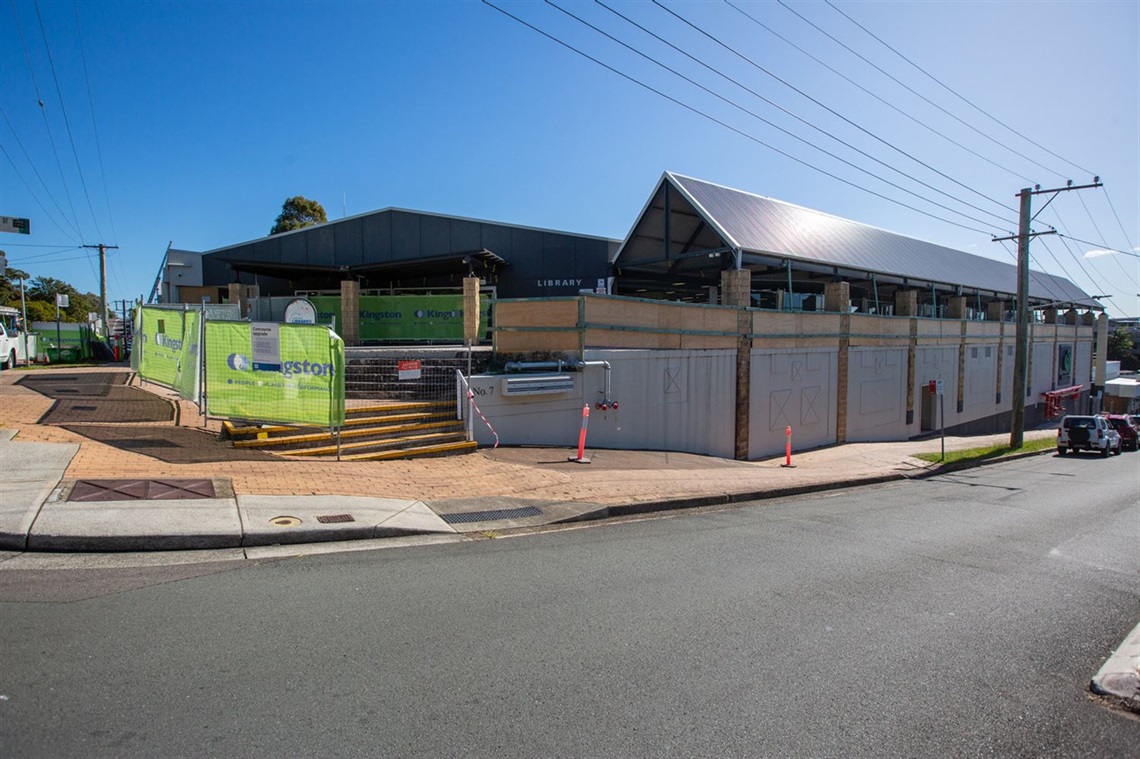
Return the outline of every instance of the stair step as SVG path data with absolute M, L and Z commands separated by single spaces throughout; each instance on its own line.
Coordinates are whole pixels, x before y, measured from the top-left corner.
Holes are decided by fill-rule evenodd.
M 422 401 L 394 402 L 382 404 L 346 407 L 346 416 L 350 414 L 381 414 L 402 411 L 412 411 L 433 409 L 448 410 L 456 408 L 454 399 L 442 401 Z
M 381 438 L 370 440 L 363 440 L 345 443 L 343 437 L 340 447 L 343 460 L 345 451 L 361 450 L 374 447 L 388 446 L 405 443 L 423 438 L 465 436 L 465 429 L 458 423 L 447 422 L 422 425 L 411 425 L 384 431 L 384 433 L 413 432 L 434 428 L 438 428 L 434 431 L 418 435 L 406 435 L 402 437 Z M 336 455 L 337 447 L 335 442 L 329 445 L 279 452 L 284 455 L 297 456 L 313 456 Z M 440 431 L 439 429 L 448 427 L 453 429 Z
M 370 453 L 365 453 L 341 457 L 341 461 L 363 461 L 386 460 L 441 455 L 452 453 L 475 451 L 478 447 L 476 441 L 463 441 L 441 444 Z
M 418 413 L 354 420 L 346 420 L 346 428 L 341 431 L 341 438 L 375 434 L 387 428 L 400 427 L 417 424 L 436 424 L 456 422 L 449 413 Z M 231 441 L 234 448 L 245 448 L 309 443 L 335 439 L 328 430 L 316 430 L 289 435 L 273 436 L 269 432 L 295 431 L 305 428 L 287 427 L 277 427 L 258 430 L 267 433 L 266 437 L 248 437 Z

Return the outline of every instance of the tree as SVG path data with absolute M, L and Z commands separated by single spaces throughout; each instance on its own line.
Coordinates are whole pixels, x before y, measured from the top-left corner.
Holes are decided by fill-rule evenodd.
M 1125 326 L 1118 326 L 1115 330 L 1109 333 L 1108 337 L 1107 358 L 1111 360 L 1127 361 L 1131 356 L 1132 350 L 1134 346 L 1134 342 L 1128 330 Z
M 269 234 L 273 235 L 310 226 L 327 222 L 327 215 L 321 204 L 314 200 L 309 200 L 302 196 L 295 196 L 284 201 L 281 212 L 277 218 Z

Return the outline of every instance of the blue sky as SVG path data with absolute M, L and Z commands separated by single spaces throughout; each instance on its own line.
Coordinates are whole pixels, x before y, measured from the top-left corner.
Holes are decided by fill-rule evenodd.
M 710 35 L 703 35 L 651 1 L 606 3 L 709 66 L 701 66 L 593 2 L 557 4 L 723 96 L 728 103 L 672 75 L 544 2 L 497 2 L 503 9 L 652 88 L 739 131 L 732 131 L 575 53 L 480 2 L 78 2 L 9 0 L 0 12 L 0 215 L 32 218 L 31 236 L 0 235 L 10 263 L 33 274 L 66 278 L 83 290 L 98 291 L 97 264 L 78 244 L 118 244 L 110 255 L 109 298 L 134 298 L 149 292 L 166 246 L 202 251 L 266 235 L 285 198 L 299 193 L 322 202 L 331 219 L 391 206 L 623 238 L 662 172 L 668 169 L 1001 260 L 1013 259 L 990 235 L 1015 232 L 1018 189 L 1036 182 L 1047 188 L 1102 177 L 1106 188 L 1061 194 L 1040 216 L 1034 227 L 1058 226 L 1074 239 L 1040 238 L 1031 246 L 1035 267 L 1070 278 L 1091 294 L 1110 294 L 1110 316 L 1137 316 L 1140 307 L 1140 120 L 1140 2 L 1078 2 L 735 2 L 768 30 L 724 2 L 661 2 Z M 874 174 L 862 173 L 765 124 L 738 105 Z M 965 103 L 840 14 L 837 8 L 982 110 Z M 853 187 L 852 183 L 962 225 L 957 227 Z M 844 183 L 760 145 L 762 141 L 850 182 Z M 788 43 L 882 98 L 876 100 Z M 841 47 L 837 39 L 899 82 Z M 922 198 L 882 183 L 883 177 Z

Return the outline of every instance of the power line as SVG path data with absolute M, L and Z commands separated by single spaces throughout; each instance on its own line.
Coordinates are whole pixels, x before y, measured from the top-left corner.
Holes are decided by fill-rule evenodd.
M 835 6 L 830 0 L 824 0 L 826 4 L 853 24 L 862 30 L 933 81 L 988 118 L 1029 143 L 1078 170 L 1090 175 L 1095 173 L 1078 165 L 1043 146 L 1001 121 L 954 90 L 931 74 Z M 1065 175 L 1059 172 L 1054 172 L 1061 176 Z M 783 0 L 777 0 L 783 5 Z
M 72 237 L 70 233 L 62 227 L 44 206 L 30 185 L 26 180 L 10 155 L 1 142 L 0 144 L 0 150 L 8 160 L 17 176 L 27 189 L 29 194 L 44 213 L 45 217 L 49 219 L 65 236 L 71 237 L 73 242 L 79 241 L 76 238 Z
M 43 187 L 49 199 L 59 212 L 64 221 L 68 222 L 66 213 L 59 205 L 47 184 L 33 162 L 31 157 L 15 129 L 15 128 L 8 116 L 7 111 L 0 104 L 0 113 L 7 124 L 17 144 L 23 153 L 25 158 Z M 76 229 L 74 231 L 78 234 L 80 230 Z M 59 228 L 59 223 L 53 221 Z M 9 158 L 10 162 L 13 159 Z M 13 167 L 15 168 L 14 160 Z M 17 175 L 19 173 L 17 168 Z
M 49 121 L 47 117 L 44 101 L 35 76 L 29 50 L 25 40 L 14 0 L 10 0 L 10 5 L 15 21 L 16 28 L 22 45 L 30 77 L 32 81 L 41 115 L 43 119 L 45 127 L 60 176 L 63 187 L 75 224 L 75 228 L 79 232 L 80 238 L 84 237 L 70 193 Z
M 1034 280 L 1041 288 L 1048 291 L 1049 295 L 1055 299 L 1060 299 L 1062 296 L 1057 293 L 1051 286 L 1048 280 L 1043 281 L 1038 277 L 1038 273 L 1029 268 L 1028 272 L 1030 279 Z M 1017 256 L 1015 252 L 1009 249 L 1005 240 L 996 240 L 1013 260 L 1016 264 L 1017 260 Z
M 1005 204 L 957 180 L 886 140 L 843 115 L 778 76 L 709 33 L 697 25 L 664 5 L 658 0 L 651 0 L 654 4 L 693 29 L 783 85 L 804 97 L 848 124 L 875 140 L 962 188 L 991 202 L 1006 210 Z
M 73 8 L 75 16 L 77 33 L 83 66 L 84 75 L 87 87 L 89 105 L 100 171 L 104 192 L 104 196 L 112 231 L 112 238 L 117 244 L 117 234 L 107 184 L 105 167 L 101 147 L 101 142 L 95 116 L 95 110 L 91 85 L 83 41 L 77 3 L 73 0 Z
M 730 0 L 724 0 L 725 3 L 760 27 L 850 84 L 911 121 L 950 143 L 993 166 L 1027 182 L 1033 183 L 1032 178 L 1026 177 L 986 156 L 979 153 L 942 132 L 863 86 L 851 78 L 785 37 Z
M 795 162 L 818 172 L 835 180 L 889 202 L 951 225 L 982 234 L 989 234 L 988 232 L 953 221 L 922 210 L 845 179 L 771 145 L 762 140 L 675 98 L 609 65 L 503 9 L 488 0 L 481 0 L 484 4 L 524 26 L 554 42 L 621 77 L 683 108 Z
M 1101 281 L 1093 277 L 1092 273 L 1085 268 L 1081 259 L 1073 250 L 1064 234 L 1058 232 L 1057 236 L 1066 250 L 1097 289 L 1105 293 L 1107 290 Z M 1059 224 L 1062 224 L 1060 216 L 1054 208 L 1054 213 L 1057 217 Z
M 1119 217 L 1109 195 L 1105 187 L 1105 197 L 1123 235 L 1126 243 L 1129 248 L 1134 248 L 1134 246 L 1129 235 Z
M 1080 198 L 1082 206 L 1084 209 L 1094 229 L 1099 237 L 1106 240 L 1106 237 L 1100 230 L 1083 198 Z M 1119 260 L 1114 257 L 1113 258 L 1125 274 L 1125 276 L 1135 280 L 1135 276 L 1127 271 Z
M 63 118 L 77 168 L 82 188 L 99 238 L 103 238 L 94 210 L 90 195 L 85 180 L 66 110 L 54 63 L 54 59 L 52 55 L 46 34 L 46 30 L 37 0 L 35 0 L 34 5 L 37 15 L 55 86 Z
M 616 43 L 698 88 L 784 134 L 819 151 L 832 158 L 852 168 L 914 197 L 983 225 L 993 223 L 975 217 L 921 195 L 865 169 L 774 123 L 764 117 L 707 87 L 554 3 L 550 0 L 545 0 L 549 5 Z M 599 5 L 666 45 L 788 115 L 856 152 L 911 180 L 936 192 L 1002 221 L 1008 220 L 947 193 L 882 161 L 835 136 L 766 98 L 735 79 L 724 74 L 664 39 L 602 2 L 597 0 Z
M 1089 245 L 1110 253 L 1116 253 L 1132 257 L 1140 258 L 1140 253 L 1112 248 L 1101 242 L 1100 243 L 1081 239 L 1070 235 L 1059 234 L 1060 237 L 1066 238 L 1085 245 Z

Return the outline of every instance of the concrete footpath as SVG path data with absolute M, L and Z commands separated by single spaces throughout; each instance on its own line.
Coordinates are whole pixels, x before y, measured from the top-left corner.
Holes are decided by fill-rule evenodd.
M 793 467 L 784 467 L 784 456 L 752 463 L 674 452 L 589 450 L 590 465 L 569 462 L 564 448 L 498 448 L 455 457 L 383 462 L 316 461 L 234 449 L 217 436 L 217 423 L 205 424 L 194 408 L 159 387 L 139 385 L 123 366 L 3 372 L 0 382 L 0 504 L 0 550 L 41 552 L 162 551 L 199 549 L 241 549 L 304 543 L 337 543 L 423 535 L 457 538 L 591 519 L 731 503 L 891 481 L 930 473 L 938 466 L 912 457 L 915 453 L 939 451 L 941 440 L 846 444 L 793 454 Z M 945 439 L 948 451 L 1005 442 L 1007 434 Z M 103 482 L 107 493 L 75 492 Z M 1028 439 L 1056 434 L 1051 429 L 1026 433 Z

